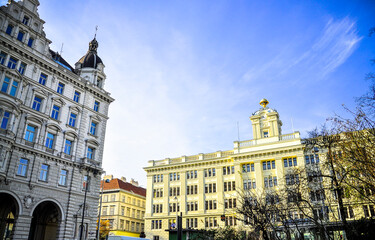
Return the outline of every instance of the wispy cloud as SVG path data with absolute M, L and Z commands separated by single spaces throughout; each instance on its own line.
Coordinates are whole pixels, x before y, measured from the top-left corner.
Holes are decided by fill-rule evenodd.
M 314 81 L 321 80 L 333 72 L 347 60 L 358 46 L 363 37 L 359 36 L 357 31 L 356 22 L 347 17 L 337 20 L 331 18 L 326 24 L 317 38 L 312 44 L 304 46 L 306 50 L 299 53 L 293 47 L 289 45 L 282 47 L 278 54 L 268 61 L 259 63 L 259 66 L 255 66 L 243 75 L 243 81 L 251 81 L 260 79 L 267 80 L 267 76 L 276 76 L 293 74 L 295 79 L 306 79 L 306 76 L 314 76 Z M 302 43 L 292 42 L 295 47 Z

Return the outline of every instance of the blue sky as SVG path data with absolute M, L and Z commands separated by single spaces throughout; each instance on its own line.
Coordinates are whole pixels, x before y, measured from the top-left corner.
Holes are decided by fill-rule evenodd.
M 304 137 L 306 132 L 323 123 L 327 117 L 343 112 L 341 105 L 354 106 L 354 98 L 365 93 L 370 83 L 365 79 L 366 74 L 374 69 L 370 62 L 375 55 L 375 37 L 368 37 L 369 29 L 375 26 L 375 1 L 369 1 L 228 1 L 100 1 L 96 0 L 76 1 L 40 0 L 39 15 L 46 21 L 44 28 L 48 38 L 52 41 L 51 48 L 58 51 L 64 43 L 63 56 L 72 66 L 87 50 L 89 41 L 94 37 L 95 25 L 99 26 L 97 37 L 99 44 L 98 52 L 104 63 L 107 76 L 105 88 L 116 100 L 110 108 L 103 165 L 107 173 L 136 179 L 145 186 L 146 180 L 143 168 L 149 160 L 211 152 L 231 149 L 237 137 L 237 121 L 241 140 L 252 139 L 250 117 L 259 107 L 259 99 L 266 98 L 270 101 L 269 107 L 277 109 L 283 122 L 283 134 L 299 130 Z

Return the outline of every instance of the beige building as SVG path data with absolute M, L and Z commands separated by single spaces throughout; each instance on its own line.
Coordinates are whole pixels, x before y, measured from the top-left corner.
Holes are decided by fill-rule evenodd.
M 145 219 L 146 223 L 146 236 L 151 239 L 167 240 L 169 234 L 166 229 L 173 228 L 177 212 L 183 212 L 183 228 L 205 229 L 218 227 L 243 225 L 243 223 L 236 220 L 235 210 L 238 203 L 238 192 L 243 190 L 254 189 L 259 192 L 269 189 L 277 189 L 284 180 L 286 171 L 290 168 L 304 165 L 305 159 L 303 148 L 299 132 L 282 134 L 281 129 L 282 123 L 276 110 L 267 107 L 268 101 L 264 99 L 261 102 L 262 107 L 250 117 L 252 125 L 254 139 L 245 141 L 235 141 L 233 150 L 187 156 L 176 158 L 168 158 L 156 161 L 152 160 L 148 162 L 148 166 L 144 168 L 147 173 L 147 190 L 146 213 Z M 221 215 L 225 215 L 225 221 L 221 221 Z
M 120 178 L 122 179 L 114 178 L 112 174 L 104 177 L 102 184 L 103 191 L 102 192 L 101 221 L 105 221 L 108 220 L 110 228 L 110 235 L 122 236 L 139 237 L 142 232 L 144 232 L 144 221 L 146 197 L 146 189 L 138 186 L 138 182 L 132 179 L 128 183 L 124 177 Z

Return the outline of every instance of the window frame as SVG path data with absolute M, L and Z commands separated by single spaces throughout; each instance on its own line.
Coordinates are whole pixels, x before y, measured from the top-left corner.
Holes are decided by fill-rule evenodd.
M 20 159 L 17 166 L 17 173 L 16 175 L 24 177 L 27 177 L 29 162 L 30 162 L 29 160 L 24 158 L 20 158 Z M 27 161 L 26 162 L 26 164 L 21 162 L 23 160 Z
M 39 179 L 39 181 L 48 182 L 49 168 L 50 166 L 46 164 L 41 164 L 39 175 L 38 181 Z

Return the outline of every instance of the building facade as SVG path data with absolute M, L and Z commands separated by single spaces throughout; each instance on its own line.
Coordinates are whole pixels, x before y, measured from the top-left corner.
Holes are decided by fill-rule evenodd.
M 121 236 L 138 237 L 144 232 L 144 221 L 146 197 L 146 189 L 139 186 L 137 181 L 132 180 L 128 183 L 124 177 L 120 178 L 122 179 L 114 178 L 112 174 L 104 177 L 101 185 L 103 189 L 101 195 L 102 203 L 98 206 L 101 211 L 101 222 L 108 222 L 110 231 L 109 235 Z
M 286 171 L 291 167 L 304 165 L 304 153 L 299 132 L 282 135 L 281 129 L 282 123 L 276 110 L 267 107 L 268 101 L 264 99 L 261 102 L 262 107 L 250 116 L 254 139 L 246 141 L 236 141 L 232 150 L 174 158 L 170 158 L 156 161 L 152 160 L 148 162 L 148 166 L 144 168 L 147 173 L 147 192 L 145 224 L 145 230 L 147 238 L 163 240 L 169 239 L 169 233 L 167 229 L 175 228 L 176 215 L 181 212 L 183 217 L 182 228 L 205 229 L 229 226 L 243 226 L 243 222 L 237 221 L 236 208 L 238 204 L 238 193 L 249 189 L 260 192 L 270 189 L 276 189 L 284 179 Z M 225 215 L 225 219 L 221 220 L 221 215 Z
M 97 56 L 98 43 L 95 37 L 89 44 L 89 51 L 72 67 L 59 54 L 49 48 L 50 42 L 43 30 L 44 21 L 38 15 L 39 0 L 24 0 L 22 1 L 11 1 L 0 9 L 0 174 L 0 235 L 2 239 L 94 239 L 96 231 L 97 210 L 104 143 L 109 104 L 115 100 L 103 89 L 106 78 L 103 61 Z

